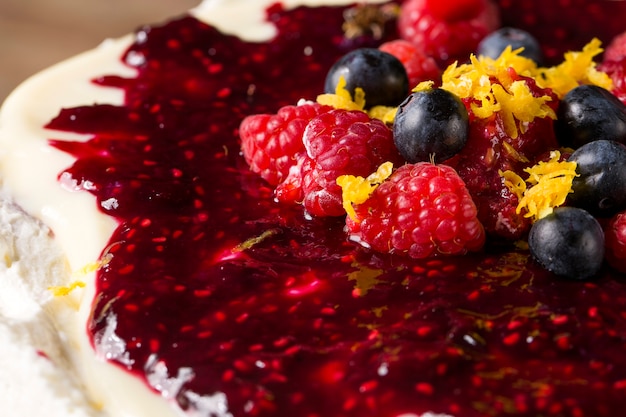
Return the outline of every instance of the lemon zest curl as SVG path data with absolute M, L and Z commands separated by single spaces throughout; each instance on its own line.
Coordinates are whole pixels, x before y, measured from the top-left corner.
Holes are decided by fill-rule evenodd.
M 532 217 L 534 221 L 542 218 L 553 212 L 554 208 L 564 204 L 568 194 L 572 192 L 572 181 L 577 175 L 576 170 L 577 162 L 560 161 L 561 155 L 559 151 L 552 151 L 548 162 L 541 162 L 524 170 L 528 174 L 528 178 L 524 180 L 514 172 L 509 170 L 499 172 L 509 190 L 516 195 L 519 201 L 516 211 L 519 215 L 525 209 L 524 217 Z
M 318 95 L 316 100 L 318 104 L 331 106 L 336 109 L 342 109 L 352 111 L 362 111 L 368 114 L 370 118 L 378 119 L 389 125 L 393 124 L 397 111 L 397 107 L 377 105 L 368 110 L 365 109 L 366 104 L 365 97 L 365 93 L 363 89 L 359 87 L 355 88 L 354 99 L 346 86 L 347 84 L 345 78 L 341 76 L 336 87 L 334 94 L 329 93 Z
M 341 76 L 336 86 L 334 95 L 330 93 L 318 95 L 316 100 L 319 104 L 331 106 L 336 109 L 355 110 L 364 111 L 365 105 L 365 93 L 363 89 L 359 87 L 355 88 L 354 99 L 351 94 L 346 88 L 347 83 L 344 77 Z
M 346 175 L 342 175 L 337 178 L 336 182 L 342 189 L 342 193 L 343 207 L 350 218 L 355 221 L 358 221 L 356 213 L 354 209 L 354 205 L 362 204 L 367 201 L 376 188 L 390 176 L 393 170 L 393 164 L 390 162 L 385 162 L 378 167 L 377 171 L 365 178 L 360 176 Z
M 52 286 L 47 289 L 52 292 L 55 297 L 60 297 L 69 295 L 73 291 L 78 288 L 83 288 L 86 286 L 85 282 L 77 280 L 78 281 L 74 281 L 68 285 L 64 286 Z

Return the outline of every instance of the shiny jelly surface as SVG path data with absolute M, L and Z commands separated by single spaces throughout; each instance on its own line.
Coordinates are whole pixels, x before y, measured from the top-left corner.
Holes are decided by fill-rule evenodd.
M 626 291 L 625 278 L 606 272 L 594 282 L 567 282 L 537 268 L 525 251 L 491 248 L 481 255 L 416 262 L 397 257 L 377 255 L 346 241 L 342 219 L 308 220 L 301 209 L 275 204 L 271 189 L 247 169 L 239 153 L 237 129 L 243 115 L 272 111 L 303 98 L 312 99 L 321 91 L 326 69 L 343 53 L 370 40 L 346 41 L 341 34 L 342 8 L 282 10 L 278 5 L 269 10 L 267 18 L 278 26 L 278 36 L 269 43 L 248 43 L 223 34 L 187 15 L 159 27 L 143 27 L 123 59 L 138 70 L 137 78 L 104 76 L 94 82 L 126 91 L 124 106 L 98 105 L 63 110 L 48 126 L 52 129 L 93 134 L 89 142 L 51 141 L 52 145 L 75 156 L 77 161 L 65 171 L 79 184 L 89 181 L 99 209 L 116 219 L 119 224 L 106 250 L 108 262 L 97 274 L 97 294 L 87 329 L 97 352 L 188 410 L 204 409 L 205 416 L 348 417 L 420 416 L 428 412 L 457 416 L 613 416 L 621 414 L 626 396 Z

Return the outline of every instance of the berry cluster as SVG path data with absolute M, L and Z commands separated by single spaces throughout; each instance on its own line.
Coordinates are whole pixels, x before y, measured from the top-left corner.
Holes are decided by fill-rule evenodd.
M 528 32 L 514 28 L 500 28 L 496 6 L 489 0 L 461 0 L 450 2 L 411 0 L 404 2 L 397 22 L 401 39 L 385 42 L 378 48 L 355 49 L 337 62 L 329 71 L 324 88 L 326 99 L 283 108 L 275 115 L 251 115 L 243 121 L 240 131 L 243 154 L 251 168 L 275 187 L 278 202 L 302 205 L 310 216 L 346 216 L 346 230 L 350 239 L 382 253 L 402 253 L 415 258 L 459 254 L 481 250 L 487 238 L 494 241 L 527 239 L 532 256 L 547 269 L 573 279 L 586 279 L 595 275 L 607 258 L 612 266 L 626 258 L 626 86 L 626 36 L 616 37 L 598 66 L 593 58 L 603 50 L 595 39 L 580 52 L 566 54 L 562 64 L 541 68 L 542 50 L 535 38 Z

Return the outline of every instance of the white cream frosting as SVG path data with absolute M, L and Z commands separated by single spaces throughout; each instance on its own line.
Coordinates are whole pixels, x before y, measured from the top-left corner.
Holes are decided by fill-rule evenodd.
M 150 364 L 148 382 L 163 395 L 155 395 L 141 382 L 102 360 L 102 356 L 123 355 L 123 341 L 115 335 L 115 319 L 109 322 L 106 331 L 99 335 L 94 353 L 84 329 L 93 296 L 93 273 L 76 273 L 97 261 L 116 225 L 114 221 L 97 210 L 94 197 L 78 184 L 70 184 L 57 181 L 57 174 L 73 163 L 72 157 L 47 145 L 49 138 L 72 138 L 85 141 L 88 137 L 44 130 L 43 126 L 58 114 L 61 108 L 98 103 L 122 104 L 123 96 L 120 90 L 95 86 L 89 80 L 102 75 L 116 74 L 130 77 L 135 73 L 120 61 L 121 55 L 133 40 L 130 35 L 120 39 L 104 41 L 99 47 L 56 65 L 28 79 L 8 97 L 0 110 L 0 179 L 3 193 L 0 199 L 0 281 L 0 415 L 7 416 L 95 417 L 161 417 L 183 415 L 171 399 L 190 375 L 187 369 L 169 370 L 157 360 Z M 264 20 L 265 8 L 275 0 L 205 0 L 191 13 L 226 33 L 237 35 L 246 40 L 267 41 L 275 34 L 275 28 Z M 196 408 L 185 415 L 229 417 L 227 400 L 223 394 L 216 393 L 210 397 L 189 396 Z M 48 288 L 52 286 L 66 286 L 75 280 L 85 281 L 87 287 L 73 290 L 68 296 L 54 297 Z M 346 4 L 350 0 L 282 0 L 287 8 L 301 5 Z

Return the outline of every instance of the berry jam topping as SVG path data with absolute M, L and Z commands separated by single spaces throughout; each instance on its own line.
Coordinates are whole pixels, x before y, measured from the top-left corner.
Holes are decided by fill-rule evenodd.
M 442 84 L 465 104 L 471 122 L 467 145 L 444 165 L 421 162 L 392 170 L 386 162 L 395 160 L 391 128 L 360 110 L 334 109 L 308 102 L 294 106 L 301 99 L 313 100 L 323 90 L 326 69 L 351 50 L 392 40 L 365 32 L 351 39 L 342 36 L 344 8 L 297 8 L 287 11 L 275 5 L 266 14 L 279 33 L 268 43 L 247 43 L 186 16 L 162 26 L 142 28 L 124 58 L 139 71 L 135 78 L 104 76 L 95 83 L 124 90 L 126 99 L 123 106 L 101 105 L 64 109 L 48 128 L 94 135 L 88 142 L 51 141 L 52 145 L 78 158 L 61 176 L 89 186 L 101 211 L 119 221 L 97 271 L 97 294 L 87 327 L 97 353 L 131 373 L 193 416 L 229 416 L 384 417 L 438 415 L 463 416 L 612 416 L 621 414 L 626 383 L 626 289 L 622 276 L 605 266 L 589 283 L 562 279 L 545 269 L 563 272 L 551 263 L 543 265 L 549 245 L 529 249 L 491 243 L 472 255 L 421 259 L 395 253 L 435 251 L 457 253 L 479 250 L 485 243 L 485 232 L 517 238 L 528 232 L 532 221 L 517 206 L 527 195 L 506 184 L 514 177 L 500 173 L 538 172 L 560 170 L 560 155 L 544 156 L 545 149 L 558 149 L 552 127 L 557 103 L 572 83 L 613 84 L 617 70 L 609 77 L 590 64 L 600 48 L 594 43 L 580 53 L 568 55 L 562 65 L 544 70 L 510 50 L 504 53 L 505 71 L 492 60 L 452 66 L 443 75 Z M 453 41 L 462 35 L 475 42 L 493 28 L 493 3 L 462 1 L 465 12 L 436 22 Z M 580 241 L 579 229 L 560 208 L 533 224 L 534 233 L 566 219 L 557 231 L 565 244 Z M 625 221 L 617 217 L 609 223 L 612 259 L 623 259 Z M 573 244 L 582 261 L 596 266 L 597 255 Z M 334 217 L 312 215 L 315 209 L 330 209 L 350 214 Z M 327 130 L 340 140 L 350 137 L 347 153 L 328 137 Z M 419 180 L 429 185 L 417 197 L 409 191 Z M 432 29 L 425 45 L 440 51 Z M 340 187 L 353 181 L 361 191 L 351 194 Z M 407 0 L 402 6 L 416 8 L 431 1 Z M 466 14 L 478 3 L 484 6 L 471 21 Z M 419 199 L 421 224 L 409 208 Z M 347 241 L 345 226 L 363 245 Z M 327 171 L 345 180 L 338 184 L 325 177 Z M 432 23 L 440 11 L 417 18 Z M 402 228 L 376 230 L 384 221 Z M 273 200 L 275 196 L 294 199 L 286 205 Z

